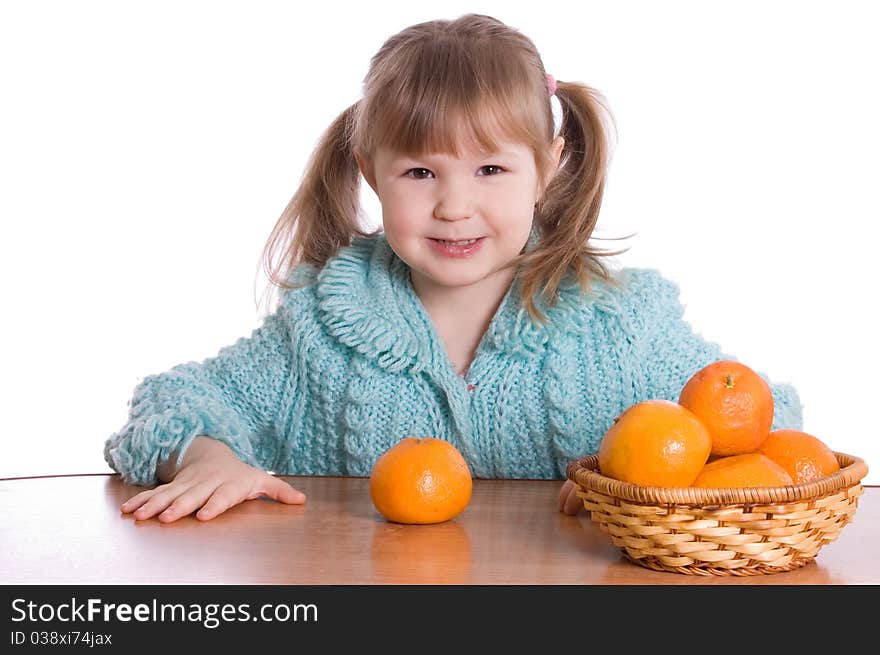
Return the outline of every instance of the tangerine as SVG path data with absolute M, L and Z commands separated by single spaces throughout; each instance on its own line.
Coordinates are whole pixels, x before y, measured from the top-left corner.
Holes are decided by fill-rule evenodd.
M 393 445 L 375 462 L 370 475 L 370 493 L 374 506 L 389 521 L 408 524 L 426 524 L 443 522 L 452 519 L 466 508 L 470 501 L 472 489 L 472 477 L 466 461 L 457 448 L 447 441 L 431 437 L 408 437 Z
M 755 452 L 770 432 L 774 414 L 774 402 L 770 386 L 759 374 L 744 364 L 730 360 L 721 360 L 708 365 L 696 372 L 683 387 L 678 402 L 693 412 L 707 426 L 712 438 L 712 455 L 725 456 Z
M 711 447 L 711 438 L 707 429 L 693 413 L 679 404 L 667 400 L 655 399 L 640 402 L 630 407 L 621 414 L 603 437 L 598 451 L 599 469 L 602 474 L 619 480 L 641 485 L 671 487 L 687 487 L 691 484 L 707 460 Z
M 823 442 L 816 437 L 805 432 L 792 429 L 781 429 L 771 432 L 758 451 L 783 467 L 797 484 L 814 480 L 831 474 L 840 469 L 839 463 L 833 451 Z
M 719 458 L 706 464 L 695 479 L 692 486 L 697 487 L 767 487 L 784 486 L 793 484 L 793 480 L 783 467 L 761 453 L 746 453 Z

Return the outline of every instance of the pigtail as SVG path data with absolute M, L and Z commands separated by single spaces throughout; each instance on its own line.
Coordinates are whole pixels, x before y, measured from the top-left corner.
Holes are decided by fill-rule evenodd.
M 556 93 L 562 107 L 562 121 L 559 134 L 566 140 L 559 167 L 536 207 L 535 222 L 540 235 L 539 246 L 522 258 L 521 276 L 525 306 L 533 319 L 546 323 L 546 318 L 534 304 L 535 293 L 541 286 L 541 296 L 552 305 L 555 301 L 558 289 L 566 276 L 573 275 L 582 289 L 588 292 L 592 278 L 610 281 L 611 275 L 600 258 L 621 253 L 599 250 L 588 243 L 597 223 L 603 196 L 610 157 L 610 127 L 615 127 L 613 116 L 606 106 L 603 96 L 597 91 L 583 84 L 557 82 Z M 611 125 L 605 121 L 607 115 Z
M 293 269 L 300 264 L 309 264 L 319 269 L 342 247 L 349 245 L 354 236 L 371 236 L 376 234 L 363 231 L 364 217 L 360 204 L 360 173 L 353 151 L 351 138 L 360 102 L 349 107 L 339 115 L 321 137 L 308 162 L 299 187 L 276 223 L 264 247 L 261 262 L 270 284 L 266 291 L 295 288 L 302 285 L 290 280 Z

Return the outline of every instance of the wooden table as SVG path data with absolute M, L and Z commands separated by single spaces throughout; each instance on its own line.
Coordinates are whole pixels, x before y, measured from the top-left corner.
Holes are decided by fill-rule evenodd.
M 206 523 L 189 517 L 167 525 L 156 520 L 138 521 L 118 511 L 121 503 L 142 489 L 123 484 L 118 476 L 109 474 L 0 480 L 0 581 L 4 584 L 219 584 L 526 584 L 624 585 L 629 584 L 832 584 L 880 584 L 880 562 L 869 545 L 880 542 L 880 487 L 866 488 L 852 523 L 807 566 L 786 573 L 745 577 L 705 577 L 653 571 L 628 562 L 584 513 L 572 518 L 556 511 L 559 481 L 475 480 L 471 505 L 453 521 L 437 525 L 407 526 L 388 523 L 372 508 L 366 478 L 332 477 L 286 477 L 309 497 L 305 506 L 288 506 L 264 499 L 249 501 Z

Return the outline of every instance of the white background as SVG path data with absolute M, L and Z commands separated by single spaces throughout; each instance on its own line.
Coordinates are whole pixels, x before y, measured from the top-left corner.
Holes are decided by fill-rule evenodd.
M 880 51 L 869 2 L 661 2 L 392 2 L 359 4 L 279 2 L 79 2 L 0 2 L 0 276 L 3 286 L 0 477 L 110 471 L 101 456 L 105 439 L 125 423 L 131 392 L 140 379 L 186 361 L 205 359 L 260 325 L 257 301 L 265 283 L 258 261 L 266 237 L 297 186 L 318 137 L 341 110 L 357 100 L 370 58 L 388 36 L 413 23 L 471 12 L 491 14 L 530 36 L 556 79 L 589 83 L 606 95 L 617 122 L 618 138 L 597 236 L 634 235 L 620 265 L 655 267 L 680 284 L 687 318 L 700 333 L 772 379 L 796 384 L 805 406 L 805 428 L 837 450 L 864 457 L 873 468 L 865 482 L 880 481 L 880 451 L 876 418 L 879 363 L 875 316 L 880 96 L 876 77 Z M 379 206 L 365 184 L 365 208 L 379 222 Z

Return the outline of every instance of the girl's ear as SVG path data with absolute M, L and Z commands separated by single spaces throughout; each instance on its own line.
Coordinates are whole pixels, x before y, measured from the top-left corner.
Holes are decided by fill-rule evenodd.
M 363 176 L 371 188 L 378 194 L 375 178 L 374 170 L 370 161 L 363 157 L 359 151 L 355 149 L 354 154 L 360 171 Z
M 555 174 L 558 169 L 561 158 L 561 156 L 565 143 L 564 137 L 557 136 L 551 144 L 550 150 L 552 166 L 552 169 L 547 181 L 549 184 L 549 181 Z
M 543 180 L 543 183 L 540 190 L 540 195 L 543 195 L 544 191 L 558 170 L 565 141 L 562 136 L 557 136 L 551 144 L 550 147 L 550 168 Z

